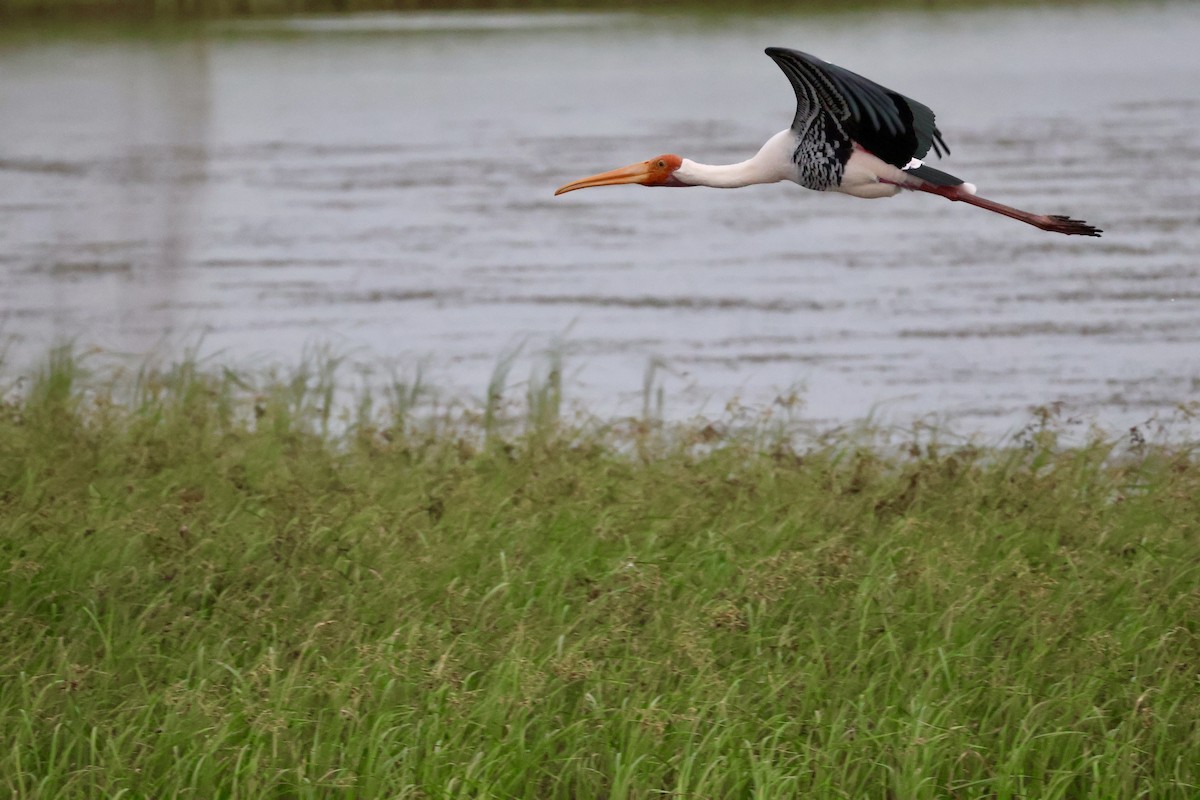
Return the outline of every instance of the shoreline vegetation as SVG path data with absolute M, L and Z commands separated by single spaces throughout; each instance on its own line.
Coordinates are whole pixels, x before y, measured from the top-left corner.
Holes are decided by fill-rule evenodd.
M 629 0 L 0 0 L 0 20 L 15 21 L 165 21 L 398 11 L 639 11 L 679 13 L 781 13 L 830 12 L 879 8 L 926 10 L 942 8 L 974 8 L 982 4 L 957 0 L 790 0 L 764 0 L 760 2 L 717 0 L 687 0 L 681 3 L 670 0 L 652 0 L 645 2 Z M 986 5 L 1046 5 L 1046 0 L 989 0 Z M 1080 4 L 1082 0 L 1058 0 L 1057 4 Z
M 886 797 L 1193 798 L 1200 792 L 1200 464 L 1193 444 L 1157 445 L 1136 437 L 1062 446 L 1053 418 L 1045 415 L 1012 447 L 940 444 L 928 433 L 902 448 L 876 446 L 868 429 L 800 442 L 783 428 L 666 426 L 647 417 L 608 425 L 567 421 L 554 368 L 511 410 L 500 374 L 482 410 L 417 415 L 418 384 L 396 384 L 386 403 L 363 398 L 337 420 L 337 362 L 319 361 L 282 376 L 248 375 L 192 362 L 102 380 L 62 349 L 28 382 L 6 385 L 0 412 L 0 780 L 9 797 L 465 797 L 578 798 Z

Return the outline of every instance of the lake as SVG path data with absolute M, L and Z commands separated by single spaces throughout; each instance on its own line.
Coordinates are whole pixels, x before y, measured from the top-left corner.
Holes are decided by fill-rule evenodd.
M 1178 420 L 1200 397 L 1200 3 L 859 13 L 810 16 L 699 16 L 581 13 L 421 13 L 218 23 L 164 33 L 0 33 L 0 335 L 10 376 L 37 364 L 55 342 L 72 341 L 98 362 L 164 360 L 189 352 L 237 366 L 293 365 L 315 348 L 330 347 L 366 375 L 417 374 L 448 397 L 480 398 L 498 364 L 510 360 L 513 391 L 560 353 L 568 402 L 602 417 L 641 412 L 647 384 L 661 390 L 667 417 L 722 416 L 730 405 L 762 410 L 795 393 L 804 418 L 821 427 L 872 419 L 903 427 L 920 420 L 995 439 L 1022 428 L 1034 407 L 1060 403 L 1064 415 L 1118 434 L 1150 420 Z M 1104 228 L 1104 238 L 1065 237 L 923 194 L 869 202 L 778 184 L 730 191 L 605 188 L 552 197 L 556 186 L 668 151 L 710 163 L 740 161 L 791 120 L 795 102 L 785 77 L 761 50 L 773 44 L 807 50 L 931 105 L 953 156 L 935 164 L 976 184 L 985 197 L 1041 213 L 1066 213 Z

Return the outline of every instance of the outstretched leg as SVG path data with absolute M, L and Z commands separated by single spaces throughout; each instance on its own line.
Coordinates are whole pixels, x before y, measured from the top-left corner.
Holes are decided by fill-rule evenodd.
M 905 188 L 936 194 L 953 201 L 960 201 L 1016 219 L 1044 230 L 1070 235 L 1081 235 L 1099 237 L 1102 231 L 1084 222 L 1059 215 L 1039 215 L 1024 211 L 977 196 L 965 188 L 966 184 L 951 186 L 934 185 L 926 182 L 905 184 Z

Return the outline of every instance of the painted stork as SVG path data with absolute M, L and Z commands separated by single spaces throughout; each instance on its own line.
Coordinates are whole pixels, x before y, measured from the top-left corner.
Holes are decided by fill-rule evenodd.
M 752 158 L 732 165 L 706 165 L 671 153 L 560 186 L 555 195 L 598 186 L 635 183 L 647 186 L 702 186 L 729 188 L 791 180 L 811 190 L 840 192 L 862 198 L 891 197 L 904 189 L 929 193 L 989 210 L 1046 230 L 1071 235 L 1100 236 L 1102 231 L 1084 222 L 1064 216 L 1034 214 L 979 197 L 975 186 L 921 162 L 931 148 L 939 157 L 950 152 L 935 124 L 935 114 L 926 106 L 852 72 L 800 51 L 773 47 L 764 51 L 779 65 L 794 89 L 798 107 L 791 127 L 770 138 Z

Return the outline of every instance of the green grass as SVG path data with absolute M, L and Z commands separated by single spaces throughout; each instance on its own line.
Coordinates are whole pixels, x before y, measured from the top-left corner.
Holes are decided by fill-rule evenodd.
M 910 451 L 871 445 L 863 433 L 793 444 L 780 432 L 666 428 L 644 419 L 611 426 L 562 421 L 555 368 L 533 392 L 526 424 L 514 426 L 497 401 L 481 413 L 415 415 L 412 387 L 399 387 L 385 408 L 364 397 L 347 420 L 332 412 L 333 368 L 313 368 L 273 380 L 187 365 L 122 380 L 89 377 L 62 352 L 0 408 L 0 793 L 12 797 L 363 798 L 1195 798 L 1200 792 L 1200 463 L 1184 448 L 1101 441 L 1061 448 L 1047 427 L 1010 449 L 914 443 Z
M 167 20 L 392 11 L 463 11 L 467 10 L 560 11 L 582 10 L 647 11 L 674 13 L 798 13 L 890 8 L 927 11 L 932 8 L 979 7 L 979 0 L 753 0 L 579 0 L 0 0 L 0 19 L 103 20 Z M 1048 0 L 987 0 L 988 5 L 1041 5 Z M 1099 0 L 1049 0 L 1064 4 L 1081 5 Z

